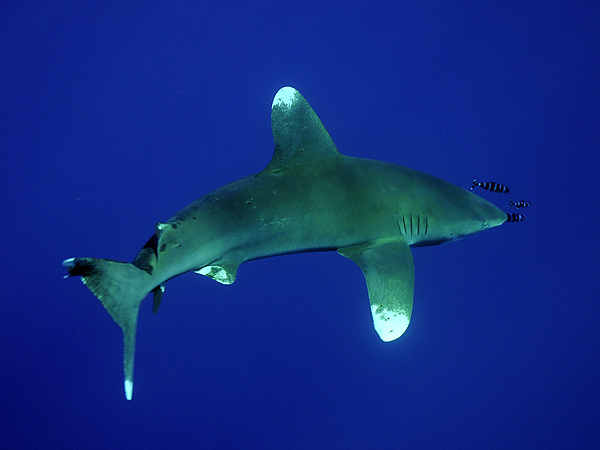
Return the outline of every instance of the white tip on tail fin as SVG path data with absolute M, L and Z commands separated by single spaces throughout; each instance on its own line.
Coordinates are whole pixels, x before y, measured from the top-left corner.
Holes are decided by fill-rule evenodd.
M 135 349 L 135 342 L 139 305 L 152 288 L 150 275 L 132 264 L 109 260 L 89 258 L 70 258 L 63 261 L 63 266 L 68 269 L 68 276 L 80 276 L 83 282 L 101 302 L 113 319 L 121 328 L 123 332 L 124 352 L 124 387 L 127 400 L 131 400 L 133 388 L 133 376 Z
M 131 380 L 125 379 L 124 382 L 124 388 L 127 400 L 132 400 L 133 386 L 133 381 Z

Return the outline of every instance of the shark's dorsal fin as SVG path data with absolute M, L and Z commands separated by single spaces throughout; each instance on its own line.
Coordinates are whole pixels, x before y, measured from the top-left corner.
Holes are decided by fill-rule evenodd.
M 374 242 L 338 249 L 339 253 L 355 262 L 361 269 L 366 280 L 374 326 L 380 337 L 384 341 L 391 341 L 401 336 L 408 326 L 411 318 L 414 292 L 414 264 L 410 248 L 406 242 L 395 240 L 382 243 Z
M 276 94 L 272 104 L 271 117 L 272 130 L 275 146 L 272 160 L 263 172 L 276 172 L 304 166 L 313 162 L 320 165 L 326 164 L 327 161 L 341 157 L 327 131 L 312 108 L 300 93 L 292 87 L 283 87 Z

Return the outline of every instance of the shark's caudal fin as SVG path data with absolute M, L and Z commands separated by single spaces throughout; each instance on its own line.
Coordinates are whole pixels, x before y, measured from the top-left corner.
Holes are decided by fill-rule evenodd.
M 89 258 L 71 258 L 63 261 L 63 265 L 68 269 L 68 276 L 81 276 L 83 282 L 102 303 L 114 320 L 123 329 L 124 345 L 124 387 L 127 400 L 131 400 L 133 389 L 133 377 L 135 346 L 136 330 L 139 307 L 141 302 L 151 289 L 150 282 L 150 275 L 132 264 L 109 260 Z

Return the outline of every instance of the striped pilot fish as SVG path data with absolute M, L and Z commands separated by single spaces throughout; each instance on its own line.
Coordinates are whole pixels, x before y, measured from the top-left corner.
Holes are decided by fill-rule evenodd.
M 514 207 L 517 208 L 522 208 L 527 207 L 531 205 L 531 201 L 526 200 L 514 201 L 510 200 L 509 205 Z
M 526 220 L 526 216 L 522 214 L 518 213 L 508 213 L 506 222 L 521 222 L 525 220 Z
M 488 190 L 492 192 L 503 193 L 508 193 L 510 192 L 509 188 L 505 185 L 499 183 L 493 182 L 481 182 L 473 179 L 473 184 L 471 190 L 477 186 L 483 189 Z

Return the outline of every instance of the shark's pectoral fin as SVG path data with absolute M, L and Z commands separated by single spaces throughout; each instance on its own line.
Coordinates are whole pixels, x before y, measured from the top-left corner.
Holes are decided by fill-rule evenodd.
M 389 241 L 384 243 L 372 242 L 355 246 L 337 249 L 339 253 L 355 262 L 362 270 L 367 284 L 374 326 L 380 337 L 384 341 L 391 341 L 401 336 L 407 328 L 411 318 L 414 290 L 414 265 L 411 251 L 407 243 L 400 241 Z
M 220 283 L 226 285 L 233 284 L 235 280 L 239 263 L 224 261 L 218 261 L 195 270 L 196 273 L 207 276 Z

